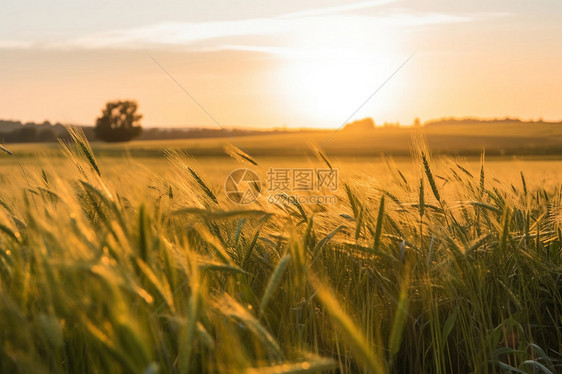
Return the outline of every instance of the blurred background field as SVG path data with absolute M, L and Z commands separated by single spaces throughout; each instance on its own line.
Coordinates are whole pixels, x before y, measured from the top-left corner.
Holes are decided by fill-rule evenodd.
M 148 181 L 153 174 L 164 175 L 170 172 L 170 165 L 164 154 L 167 149 L 179 150 L 193 157 L 193 162 L 201 173 L 220 191 L 228 174 L 240 165 L 225 152 L 225 147 L 230 144 L 242 146 L 244 151 L 259 160 L 259 167 L 254 167 L 264 182 L 268 168 L 297 168 L 322 166 L 312 151 L 312 147 L 321 143 L 332 133 L 323 131 L 308 133 L 294 133 L 240 137 L 235 140 L 228 138 L 140 141 L 115 144 L 93 142 L 92 147 L 107 177 L 115 180 L 127 188 L 139 188 L 137 181 L 140 175 Z M 526 131 L 511 131 L 514 135 L 505 137 L 500 134 L 508 128 L 496 128 L 488 129 L 485 136 L 479 129 L 479 135 L 471 139 L 467 134 L 474 131 L 474 125 L 459 126 L 453 130 L 450 126 L 428 128 L 424 130 L 428 145 L 435 157 L 437 171 L 445 172 L 451 163 L 459 163 L 476 175 L 480 166 L 480 154 L 485 150 L 487 168 L 494 177 L 505 182 L 518 183 L 522 171 L 530 183 L 540 185 L 555 183 L 562 170 L 562 154 L 555 152 L 558 146 L 562 148 L 562 132 L 557 129 L 561 126 L 543 126 L 541 131 L 535 132 L 526 125 L 521 127 Z M 387 160 L 392 160 L 404 174 L 409 174 L 418 169 L 411 156 L 413 130 L 403 129 L 377 129 L 376 131 L 358 134 L 344 131 L 337 133 L 323 148 L 343 178 L 366 177 L 379 178 L 388 172 Z M 65 170 L 72 170 L 70 163 L 63 153 L 58 143 L 6 144 L 15 157 L 0 152 L 0 184 L 19 186 L 25 181 L 20 166 L 24 165 L 28 173 L 41 172 L 41 168 Z
M 557 178 L 562 174 L 562 157 L 497 157 L 489 156 L 486 160 L 487 169 L 493 177 L 504 182 L 515 183 L 520 182 L 522 172 L 529 182 L 534 185 L 553 185 L 559 182 Z M 152 175 L 166 175 L 172 171 L 169 162 L 163 154 L 159 157 L 135 157 L 131 156 L 109 157 L 99 157 L 99 163 L 103 168 L 105 177 L 128 188 L 138 188 L 139 177 L 149 181 Z M 42 169 L 55 170 L 59 176 L 68 173 L 70 177 L 74 177 L 73 165 L 67 159 L 56 157 L 15 159 L 7 156 L 0 156 L 0 165 L 2 172 L 0 176 L 0 184 L 5 188 L 10 185 L 18 188 L 25 184 L 25 178 L 19 165 L 25 166 L 26 173 L 40 174 Z M 387 173 L 386 159 L 379 156 L 354 158 L 342 157 L 333 159 L 332 163 L 342 177 L 353 178 L 357 177 L 379 179 Z M 222 157 L 195 157 L 193 163 L 212 185 L 222 190 L 225 178 L 233 170 L 242 166 L 226 155 Z M 250 167 L 261 176 L 264 182 L 268 168 L 297 168 L 326 167 L 316 159 L 305 155 L 301 157 L 259 157 L 259 167 Z M 437 173 L 447 170 L 454 161 L 477 175 L 481 160 L 475 157 L 461 157 L 439 156 L 434 160 Z M 407 176 L 417 172 L 417 166 L 412 159 L 404 157 L 392 158 L 397 167 Z
M 161 157 L 165 148 L 175 148 L 183 150 L 194 156 L 224 156 L 224 146 L 233 143 L 255 157 L 301 157 L 310 150 L 310 145 L 320 146 L 323 151 L 331 157 L 371 157 L 383 155 L 402 157 L 411 155 L 411 139 L 413 135 L 422 135 L 433 153 L 478 157 L 485 148 L 487 156 L 562 156 L 562 123 L 544 122 L 524 122 L 508 119 L 490 121 L 474 120 L 435 121 L 417 128 L 388 126 L 354 131 L 352 126 L 347 126 L 341 130 L 302 130 L 262 132 L 258 135 L 251 135 L 230 137 L 227 133 L 216 130 L 222 137 L 199 138 L 172 140 L 139 140 L 127 143 L 112 144 L 93 142 L 93 147 L 98 157 L 130 155 L 134 157 Z M 10 144 L 9 148 L 17 155 L 23 157 L 37 155 L 60 155 L 58 144 L 54 143 Z

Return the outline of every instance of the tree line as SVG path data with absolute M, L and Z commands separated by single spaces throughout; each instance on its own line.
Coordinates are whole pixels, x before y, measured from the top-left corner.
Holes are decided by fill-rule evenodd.
M 138 113 L 138 103 L 133 100 L 117 100 L 107 102 L 96 122 L 95 127 L 81 126 L 88 140 L 100 140 L 108 142 L 123 142 L 138 138 L 146 140 L 171 139 L 182 139 L 224 137 L 226 133 L 220 129 L 191 128 L 175 129 L 168 129 L 154 128 L 143 131 L 140 121 L 144 115 Z M 30 122 L 24 124 L 19 121 L 12 121 L 0 120 L 0 143 L 47 142 L 54 142 L 61 138 L 65 139 L 68 135 L 64 126 L 59 123 L 52 124 L 48 121 L 39 124 Z M 483 123 L 512 123 L 547 124 L 555 122 L 545 122 L 541 118 L 535 121 L 524 121 L 520 119 L 507 117 L 494 119 L 464 118 L 449 117 L 432 120 L 422 123 L 419 118 L 415 118 L 412 125 L 415 129 L 424 126 L 448 126 Z M 354 132 L 375 131 L 375 121 L 371 118 L 365 118 L 346 124 L 344 130 Z M 288 131 L 279 129 L 267 130 L 254 130 L 234 129 L 229 131 L 230 135 L 239 136 L 275 134 Z M 400 123 L 391 123 L 385 122 L 382 127 L 387 129 L 401 127 Z

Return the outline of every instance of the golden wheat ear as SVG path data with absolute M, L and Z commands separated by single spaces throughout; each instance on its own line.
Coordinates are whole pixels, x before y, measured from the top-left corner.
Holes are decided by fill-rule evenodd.
M 256 166 L 258 165 L 257 161 L 245 152 L 239 148 L 231 144 L 225 146 L 225 151 L 229 156 L 242 163 L 248 163 L 253 165 Z

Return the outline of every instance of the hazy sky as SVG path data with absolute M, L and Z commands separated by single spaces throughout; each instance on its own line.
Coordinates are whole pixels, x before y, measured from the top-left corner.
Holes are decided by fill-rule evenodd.
M 562 0 L 413 1 L 401 0 L 347 1 L 342 0 L 256 1 L 157 1 L 2 0 L 0 16 L 0 118 L 27 121 L 54 121 L 93 124 L 106 100 L 137 99 L 145 126 L 215 125 L 207 116 L 152 59 L 151 55 L 225 127 L 261 127 L 272 126 L 309 127 L 336 127 L 349 117 L 411 54 L 415 56 L 354 117 L 372 116 L 378 124 L 388 121 L 410 124 L 417 115 L 422 121 L 441 116 L 519 117 L 562 120 Z

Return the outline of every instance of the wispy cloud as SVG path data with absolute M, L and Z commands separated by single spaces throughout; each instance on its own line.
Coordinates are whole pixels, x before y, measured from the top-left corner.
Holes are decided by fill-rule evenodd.
M 150 44 L 175 45 L 187 45 L 203 41 L 228 37 L 236 37 L 256 35 L 266 36 L 281 33 L 287 30 L 288 25 L 283 21 L 276 19 L 257 18 L 244 20 L 211 22 L 187 22 L 183 23 L 177 22 L 165 22 L 141 27 L 103 32 L 92 34 L 55 44 L 50 46 L 65 48 L 81 48 L 141 47 Z
M 478 18 L 472 15 L 461 15 L 441 13 L 428 13 L 418 14 L 396 13 L 380 19 L 386 23 L 399 26 L 413 26 L 432 25 L 457 23 L 476 21 Z
M 218 49 L 225 50 L 236 50 L 241 51 L 254 52 L 265 53 L 275 55 L 289 55 L 293 56 L 301 50 L 289 47 L 285 47 L 262 45 L 254 45 L 232 44 L 223 44 L 218 47 Z
M 338 38 L 342 40 L 379 36 L 392 27 L 412 27 L 477 21 L 492 17 L 488 14 L 459 14 L 412 12 L 386 7 L 398 0 L 369 0 L 338 6 L 313 9 L 281 15 L 277 17 L 222 21 L 200 22 L 165 22 L 125 29 L 98 32 L 55 42 L 40 41 L 24 42 L 0 40 L 0 49 L 27 49 L 32 48 L 55 49 L 133 49 L 160 46 L 166 48 L 181 48 L 199 51 L 203 50 L 232 49 L 280 54 L 290 45 L 298 44 L 308 39 L 309 45 L 313 45 L 317 41 L 321 43 L 330 38 Z M 357 14 L 350 11 L 376 8 L 378 11 L 367 14 Z M 259 37 L 262 41 L 256 46 L 253 37 Z
M 207 41 L 212 44 L 225 44 L 219 39 L 226 38 L 239 40 L 236 44 L 244 45 L 248 43 L 243 39 L 250 36 L 261 36 L 272 37 L 283 34 L 289 35 L 293 34 L 305 38 L 309 32 L 317 33 L 318 30 L 341 30 L 344 34 L 349 26 L 353 26 L 355 30 L 359 27 L 367 33 L 379 29 L 381 25 L 409 26 L 432 25 L 474 21 L 474 17 L 468 16 L 433 13 L 425 14 L 412 14 L 398 13 L 384 16 L 342 15 L 333 15 L 320 18 L 310 17 L 272 18 L 251 19 L 232 21 L 188 23 L 161 23 L 143 27 L 97 33 L 57 43 L 49 43 L 48 48 L 137 48 L 149 45 L 169 45 L 190 47 L 188 46 Z
M 0 49 L 28 49 L 34 46 L 33 42 L 26 41 L 6 40 L 0 40 Z
M 372 8 L 390 4 L 395 2 L 398 0 L 371 0 L 338 6 L 305 10 L 286 14 L 281 17 L 288 18 L 303 17 L 320 16 L 357 10 Z

